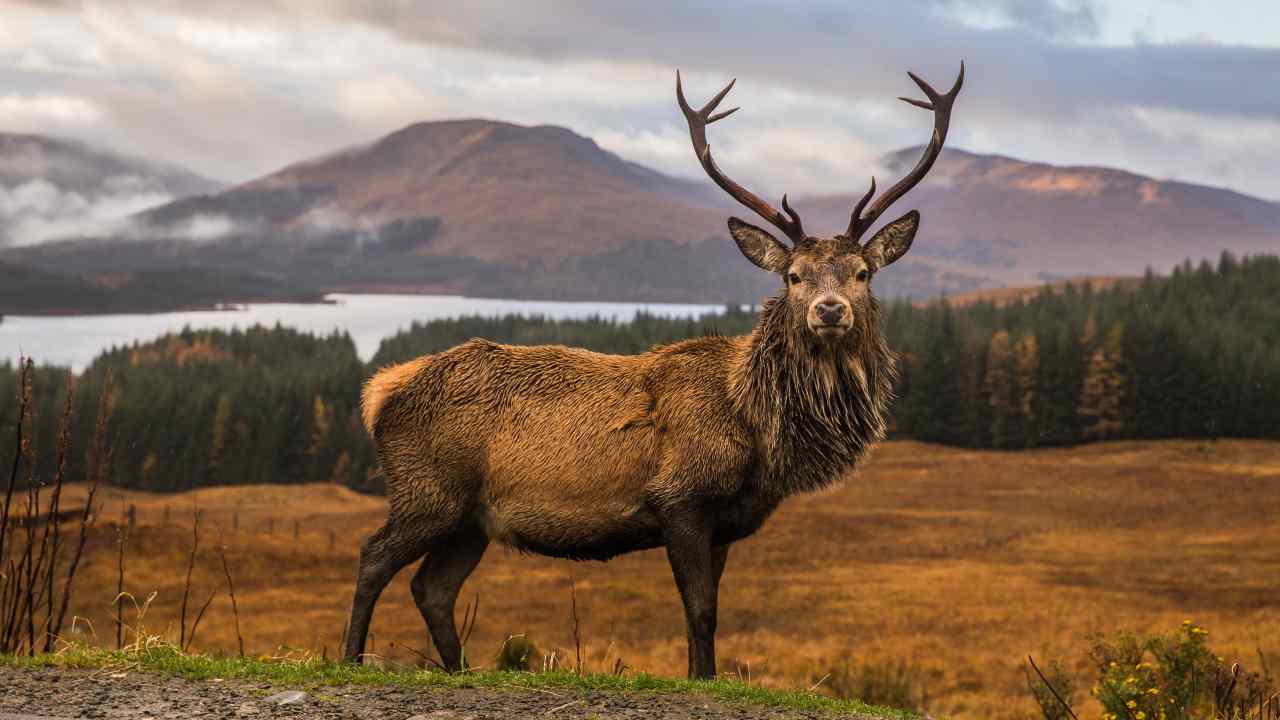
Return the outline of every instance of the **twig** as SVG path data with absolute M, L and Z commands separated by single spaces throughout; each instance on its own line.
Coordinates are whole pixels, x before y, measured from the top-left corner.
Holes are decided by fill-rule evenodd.
M 55 475 L 42 542 L 41 562 L 48 553 L 48 563 L 43 577 L 45 610 L 43 635 L 45 653 L 51 649 L 54 636 L 55 577 L 62 544 L 60 511 L 61 499 L 70 444 L 72 407 L 75 393 L 75 377 L 68 371 L 66 385 L 66 395 L 57 433 Z M 35 644 L 32 637 L 32 653 Z
M 1042 681 L 1052 694 L 1065 709 L 1074 720 L 1079 720 L 1078 717 L 1070 706 L 1061 696 L 1041 671 L 1030 654 L 1028 654 L 1027 659 L 1031 666 Z
M 22 581 L 21 566 L 16 565 L 10 557 L 11 549 L 7 542 L 10 537 L 10 511 L 14 492 L 20 475 L 22 458 L 29 444 L 23 433 L 24 427 L 30 416 L 33 364 L 29 358 L 19 358 L 20 367 L 17 392 L 18 408 L 15 424 L 15 441 L 13 462 L 6 492 L 3 510 L 0 514 L 0 652 L 13 652 L 21 642 L 19 605 L 21 597 Z
M 583 673 L 582 661 L 581 654 L 581 646 L 580 623 L 577 610 L 576 595 L 576 587 L 573 575 L 571 570 L 569 575 L 571 595 L 571 617 L 573 636 L 575 647 L 576 666 L 575 671 L 580 677 Z
M 230 574 L 225 552 L 225 545 L 219 545 L 218 550 L 227 585 L 228 590 L 233 610 L 233 614 L 236 633 L 238 644 L 239 657 L 243 658 L 245 656 L 244 643 L 240 628 L 240 623 L 238 611 L 238 606 L 231 574 Z
M 115 603 L 116 607 L 116 650 L 123 650 L 123 636 L 124 632 L 123 609 L 125 567 L 126 547 L 129 535 L 127 525 L 123 518 L 117 532 L 118 551 L 117 558 L 117 590 Z
M 528 688 L 531 690 L 554 696 L 555 697 L 563 697 L 563 695 L 549 690 L 538 688 Z
M 827 680 L 830 677 L 831 673 L 829 672 L 822 677 L 822 678 L 809 688 L 809 692 L 815 692 L 821 684 Z
M 197 502 L 193 497 L 193 539 L 189 559 L 180 611 L 180 636 L 179 647 L 186 647 L 186 618 L 191 585 L 191 577 L 197 555 L 199 543 L 199 534 L 200 516 Z
M 544 716 L 549 716 L 559 711 L 582 703 L 582 700 L 576 700 L 557 706 L 544 713 Z
M 199 611 L 192 625 L 191 632 L 186 644 L 182 649 L 184 653 L 188 651 L 191 645 L 194 641 L 199 624 L 204 615 L 217 593 L 216 588 L 211 594 Z
M 477 592 L 472 602 L 464 610 L 464 619 L 461 638 L 461 644 L 465 647 L 469 641 L 471 636 L 474 631 L 478 613 L 479 595 Z
M 420 650 L 409 645 L 402 644 L 398 645 L 393 641 L 388 645 L 392 648 L 400 647 L 408 650 L 419 657 L 425 662 L 433 665 L 442 671 L 446 669 L 442 664 Z
M 112 457 L 114 447 L 106 442 L 107 429 L 113 385 L 113 374 L 110 370 L 106 374 L 96 422 L 88 473 L 89 488 L 85 506 L 80 519 L 80 532 L 77 547 L 69 565 L 63 591 L 62 602 L 53 634 L 60 634 L 66 616 L 74 578 L 80 562 L 87 539 L 88 528 L 93 524 L 93 506 L 97 491 L 102 483 L 109 480 Z
M 18 386 L 18 411 L 15 424 L 15 434 L 14 457 L 5 496 L 3 511 L 0 515 L 0 559 L 8 559 L 5 550 L 12 498 L 20 470 L 24 440 L 23 431 L 26 418 L 29 412 L 30 390 L 30 374 L 32 370 L 31 360 L 20 358 L 20 370 Z
M 460 643 L 462 650 L 463 667 L 469 666 L 466 655 L 466 648 L 473 633 L 478 615 L 479 595 L 477 592 L 473 602 L 468 604 L 464 609 L 464 616 Z

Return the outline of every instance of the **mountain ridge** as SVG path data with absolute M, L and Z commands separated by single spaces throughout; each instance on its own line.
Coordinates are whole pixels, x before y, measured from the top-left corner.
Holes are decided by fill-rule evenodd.
M 725 228 L 727 215 L 736 214 L 764 224 L 724 196 L 709 180 L 672 177 L 602 149 L 595 141 L 565 128 L 471 118 L 415 123 L 373 140 L 289 164 L 265 176 L 212 193 L 198 194 L 143 211 L 135 217 L 142 232 L 109 245 L 90 239 L 8 251 L 4 258 L 48 270 L 87 273 L 198 267 L 263 274 L 291 284 L 328 290 L 403 291 L 530 299 L 734 302 L 756 302 L 777 290 L 778 281 L 742 259 Z M 1215 257 L 1223 248 L 1241 255 L 1275 250 L 1280 244 L 1280 205 L 1229 190 L 1154 179 L 1124 170 L 1090 166 L 1067 167 L 947 148 L 926 180 L 886 214 L 885 221 L 914 206 L 925 216 L 912 252 L 875 281 L 879 295 L 921 298 L 996 287 L 1033 285 L 1073 277 L 1163 272 L 1187 258 Z M 794 203 L 810 228 L 843 229 L 861 188 L 849 192 L 797 198 Z M 907 148 L 885 156 L 890 167 L 913 163 L 920 148 Z

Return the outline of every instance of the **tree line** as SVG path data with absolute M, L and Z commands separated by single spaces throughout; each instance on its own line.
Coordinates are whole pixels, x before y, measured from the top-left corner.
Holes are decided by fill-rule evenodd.
M 1280 437 L 1280 267 L 1280 258 L 1266 256 L 1238 259 L 1225 253 L 1217 263 L 1183 264 L 1166 277 L 1145 276 L 1138 286 L 1097 291 L 1071 284 L 1003 305 L 891 302 L 882 309 L 886 336 L 900 357 L 898 396 L 891 413 L 893 435 L 968 447 L 1017 449 L 1126 438 L 1205 437 Z M 362 380 L 381 366 L 447 348 L 474 336 L 515 344 L 556 343 L 624 354 L 707 333 L 748 333 L 756 318 L 753 310 L 731 307 L 697 319 L 640 315 L 627 323 L 599 318 L 557 321 L 541 317 L 469 317 L 419 323 L 385 340 L 370 363 L 361 362 L 347 334 L 316 336 L 281 327 L 240 330 L 189 330 L 102 353 L 76 380 L 69 478 L 82 477 L 96 409 L 108 374 L 114 381 L 110 434 L 115 440 L 112 475 L 118 485 L 171 492 L 201 485 L 330 481 L 373 493 L 383 489 L 372 449 L 359 420 L 359 392 Z M 33 438 L 39 466 L 53 463 L 54 434 L 70 376 L 66 369 L 41 367 L 35 377 Z M 12 365 L 0 365 L 0 433 L 12 430 L 16 416 L 17 372 Z M 0 467 L 12 462 L 12 450 L 0 447 Z

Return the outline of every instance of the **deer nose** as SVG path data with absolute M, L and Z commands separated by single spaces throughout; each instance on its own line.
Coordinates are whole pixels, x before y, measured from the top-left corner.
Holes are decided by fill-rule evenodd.
M 838 324 L 844 316 L 846 309 L 844 302 L 818 302 L 815 308 L 820 320 L 825 324 Z

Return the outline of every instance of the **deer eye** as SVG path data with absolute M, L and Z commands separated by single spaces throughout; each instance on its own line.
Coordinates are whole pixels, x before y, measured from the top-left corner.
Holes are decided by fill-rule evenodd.
M 860 282 L 866 282 L 869 278 L 869 272 L 865 269 L 861 269 L 856 275 L 856 280 Z
M 796 272 L 791 272 L 788 276 L 789 282 L 794 285 L 802 282 L 801 278 Z

